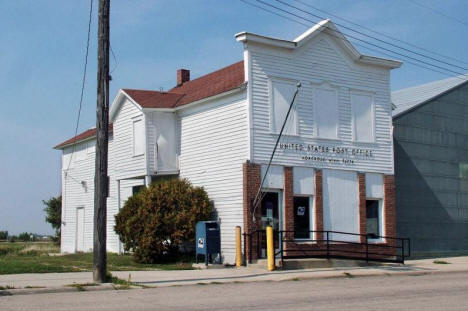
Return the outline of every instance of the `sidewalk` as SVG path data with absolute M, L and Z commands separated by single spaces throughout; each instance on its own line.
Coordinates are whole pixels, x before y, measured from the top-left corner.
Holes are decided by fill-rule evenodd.
M 293 270 L 277 271 L 269 272 L 265 269 L 248 267 L 216 269 L 157 271 L 122 271 L 112 272 L 113 275 L 142 287 L 146 286 L 153 287 L 173 286 L 218 283 L 241 282 L 276 281 L 281 281 L 303 279 L 314 279 L 340 277 L 376 276 L 383 275 L 417 275 L 437 273 L 468 272 L 468 257 L 450 257 L 446 258 L 415 260 L 409 260 L 405 265 L 391 264 L 376 266 Z M 25 294 L 45 292 L 56 292 L 86 290 L 102 290 L 115 288 L 110 283 L 97 286 L 83 286 L 74 287 L 66 286 L 74 283 L 79 284 L 93 283 L 91 272 L 78 272 L 73 273 L 18 274 L 14 275 L 0 275 L 0 286 L 13 289 L 0 290 L 0 294 Z M 435 264 L 434 260 L 445 262 L 450 264 Z

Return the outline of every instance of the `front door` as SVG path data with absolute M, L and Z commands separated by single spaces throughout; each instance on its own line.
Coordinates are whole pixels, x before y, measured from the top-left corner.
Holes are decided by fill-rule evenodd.
M 261 229 L 266 231 L 266 226 L 272 226 L 274 233 L 274 248 L 277 249 L 279 248 L 278 237 L 278 233 L 280 229 L 280 207 L 279 209 L 280 201 L 280 197 L 278 192 L 262 192 L 261 211 L 261 217 L 262 225 Z M 265 256 L 266 252 L 266 235 L 265 231 L 262 235 L 262 256 Z

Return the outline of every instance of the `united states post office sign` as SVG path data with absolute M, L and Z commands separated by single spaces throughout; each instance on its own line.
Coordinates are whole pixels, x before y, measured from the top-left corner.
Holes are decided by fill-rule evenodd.
M 374 156 L 373 149 L 348 147 L 328 145 L 293 143 L 282 143 L 280 142 L 278 147 L 281 152 L 294 153 L 303 160 L 319 163 L 324 163 L 352 165 L 361 159 L 372 160 Z

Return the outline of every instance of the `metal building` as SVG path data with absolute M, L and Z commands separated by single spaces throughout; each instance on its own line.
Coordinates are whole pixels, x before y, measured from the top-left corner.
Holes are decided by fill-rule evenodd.
M 395 107 L 393 113 L 397 227 L 397 235 L 411 238 L 413 255 L 418 256 L 468 252 L 468 79 L 460 76 L 392 92 L 392 101 Z

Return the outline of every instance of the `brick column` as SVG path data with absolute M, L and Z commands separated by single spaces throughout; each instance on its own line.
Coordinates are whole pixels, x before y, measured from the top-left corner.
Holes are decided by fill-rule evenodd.
M 323 192 L 322 171 L 320 170 L 315 170 L 315 194 L 314 198 L 315 202 L 315 218 L 314 216 L 315 222 L 315 226 L 314 230 L 319 231 L 320 231 L 324 230 L 323 223 Z M 324 237 L 323 233 L 319 232 L 317 233 L 316 234 L 316 239 L 319 240 L 323 239 Z
M 367 234 L 366 218 L 366 185 L 365 174 L 363 173 L 358 173 L 358 180 L 359 202 L 359 233 L 364 235 Z M 364 244 L 366 240 L 365 236 L 360 236 L 360 242 Z
M 389 236 L 396 237 L 396 220 L 395 197 L 395 180 L 394 175 L 384 175 L 384 214 L 385 230 L 384 235 Z
M 294 231 L 295 227 L 294 220 L 294 202 L 293 195 L 294 197 L 293 182 L 293 171 L 292 167 L 284 167 L 284 226 L 284 230 L 289 231 Z M 284 235 L 286 239 L 294 239 L 294 232 L 288 232 Z
M 252 218 L 253 208 L 252 204 L 261 183 L 261 169 L 260 165 L 251 163 L 249 161 L 243 164 L 243 209 L 244 229 L 244 233 L 249 233 L 261 227 L 261 202 L 259 202 L 256 212 L 256 224 L 254 224 Z M 251 252 L 253 261 L 258 258 L 257 250 L 259 241 L 256 236 L 252 236 L 252 251 L 250 250 L 249 243 L 247 243 L 247 251 L 246 258 L 250 260 L 249 255 Z

